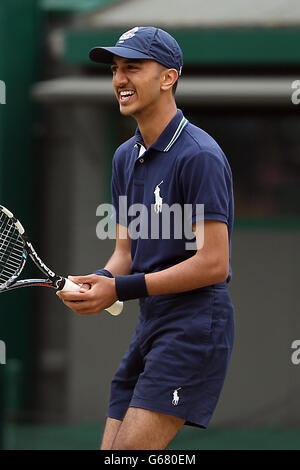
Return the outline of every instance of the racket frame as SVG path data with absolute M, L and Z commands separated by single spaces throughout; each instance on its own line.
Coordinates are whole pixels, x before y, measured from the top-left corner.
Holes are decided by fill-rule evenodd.
M 8 209 L 1 205 L 0 206 L 0 213 L 3 212 L 10 219 L 17 229 L 23 243 L 23 250 L 22 259 L 19 267 L 13 276 L 0 286 L 0 293 L 19 288 L 33 286 L 31 287 L 40 286 L 52 288 L 58 290 L 63 290 L 66 284 L 66 289 L 76 291 L 80 291 L 80 286 L 65 278 L 54 273 L 40 258 L 26 234 L 24 228 L 20 222 Z M 23 269 L 28 258 L 29 256 L 38 269 L 49 277 L 46 279 L 33 279 L 17 280 Z M 117 316 L 123 311 L 123 302 L 117 301 L 112 305 L 104 310 L 108 311 L 112 316 Z
M 5 291 L 24 287 L 35 286 L 41 286 L 53 288 L 57 290 L 62 290 L 66 282 L 65 278 L 56 274 L 41 260 L 29 239 L 24 228 L 20 222 L 8 209 L 1 205 L 0 206 L 0 212 L 3 212 L 11 221 L 15 226 L 18 231 L 23 243 L 23 248 L 22 261 L 19 267 L 13 276 L 4 283 L 0 288 L 0 293 Z M 44 273 L 47 279 L 33 279 L 17 280 L 21 273 L 29 256 L 38 269 Z

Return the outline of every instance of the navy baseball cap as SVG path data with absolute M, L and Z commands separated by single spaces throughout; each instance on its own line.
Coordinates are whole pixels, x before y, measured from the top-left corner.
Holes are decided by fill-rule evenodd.
M 175 39 L 168 33 L 161 29 L 153 27 L 135 27 L 121 35 L 114 47 L 95 47 L 89 52 L 89 56 L 92 61 L 100 63 L 111 63 L 114 55 L 124 58 L 133 59 L 151 59 L 156 61 L 166 67 L 176 69 L 180 76 L 183 64 L 183 55 L 180 47 Z

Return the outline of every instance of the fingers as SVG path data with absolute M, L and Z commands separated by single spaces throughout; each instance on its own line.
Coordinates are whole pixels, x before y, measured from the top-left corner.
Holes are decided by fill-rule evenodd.
M 96 314 L 101 312 L 96 306 L 92 299 L 90 299 L 90 291 L 93 284 L 100 277 L 96 275 L 88 275 L 86 276 L 68 276 L 68 279 L 77 284 L 82 284 L 80 291 L 76 292 L 72 291 L 57 291 L 56 294 L 68 308 L 81 315 L 90 314 Z
M 65 305 L 76 313 L 80 315 L 86 315 L 97 314 L 101 312 L 102 310 L 96 307 L 93 302 L 78 302 L 66 301 L 62 300 Z
M 100 277 L 94 274 L 89 274 L 91 275 L 81 276 L 68 276 L 68 280 L 69 279 L 77 284 L 86 284 L 93 285 L 99 278 Z
M 56 294 L 58 297 L 64 301 L 79 301 L 88 300 L 90 292 L 89 293 L 90 289 L 81 291 L 83 290 L 82 289 L 78 292 L 68 291 L 57 291 Z
M 86 300 L 86 297 L 81 296 L 86 293 L 91 289 L 93 282 L 95 283 L 95 282 L 94 275 L 89 275 L 87 276 L 68 276 L 68 279 L 76 284 L 82 285 L 81 286 L 80 291 L 76 292 L 76 291 L 69 290 L 71 291 L 65 290 L 56 292 L 57 296 L 63 300 L 72 301 L 77 301 Z M 80 296 L 77 295 L 79 294 Z
M 81 285 L 80 291 L 59 291 L 55 294 L 62 300 L 64 304 L 75 312 L 82 315 L 89 314 L 95 314 L 99 313 L 109 306 L 113 304 L 116 299 L 116 296 L 114 284 L 114 280 L 105 277 L 92 274 L 93 275 L 81 276 L 68 276 L 68 279 L 73 282 Z
M 89 284 L 83 284 L 81 287 L 80 292 L 86 292 L 91 289 L 91 285 Z
M 88 291 L 90 290 L 90 286 L 88 284 L 88 290 L 85 292 L 62 292 L 58 291 L 56 294 L 61 300 L 64 304 L 76 313 L 83 314 L 88 312 L 92 314 L 100 312 L 96 308 L 96 303 L 91 299 L 87 299 Z

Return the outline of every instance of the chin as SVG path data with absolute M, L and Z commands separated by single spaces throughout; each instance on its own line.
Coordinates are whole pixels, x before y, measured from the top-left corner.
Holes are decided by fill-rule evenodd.
M 127 108 L 125 107 L 120 105 L 119 109 L 121 114 L 125 116 L 131 116 L 132 114 L 132 110 L 129 109 L 131 108 Z
M 140 100 L 136 96 L 133 101 L 134 102 L 125 103 L 121 103 L 123 102 L 119 101 L 119 105 L 120 113 L 124 115 L 130 116 L 134 116 L 141 113 L 145 108 L 148 104 L 148 102 L 144 100 L 145 101 Z
M 120 104 L 120 113 L 125 116 L 130 116 L 134 117 L 139 114 L 139 110 L 138 108 L 134 106 L 130 106 L 126 107 L 127 106 L 121 106 Z

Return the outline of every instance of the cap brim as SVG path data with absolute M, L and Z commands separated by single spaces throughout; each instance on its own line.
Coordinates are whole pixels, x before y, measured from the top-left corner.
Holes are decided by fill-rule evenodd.
M 95 62 L 108 64 L 111 63 L 114 55 L 124 58 L 135 59 L 153 59 L 148 55 L 140 52 L 130 48 L 122 47 L 94 47 L 89 53 L 89 58 Z

